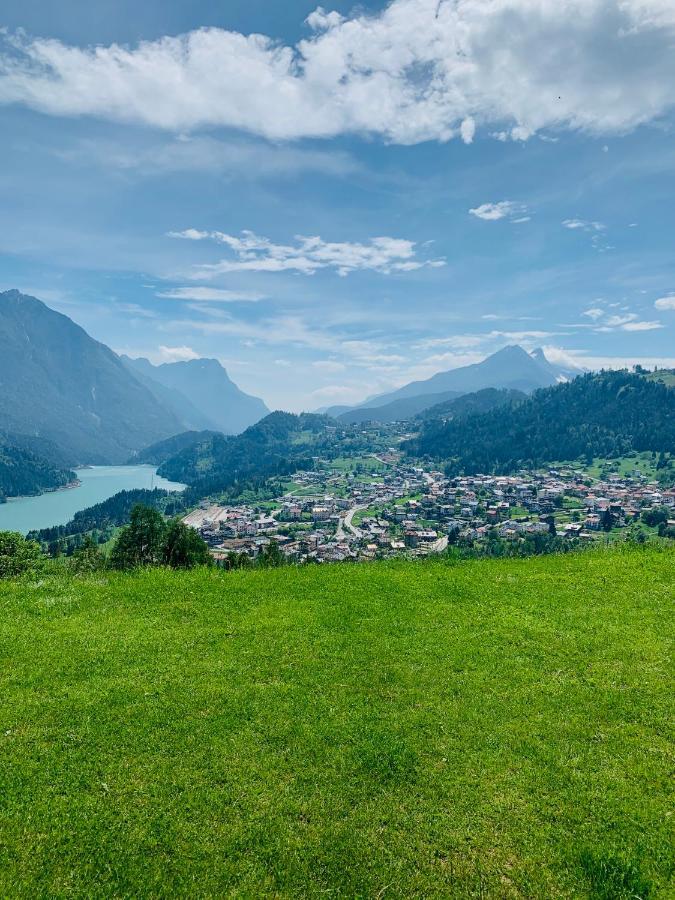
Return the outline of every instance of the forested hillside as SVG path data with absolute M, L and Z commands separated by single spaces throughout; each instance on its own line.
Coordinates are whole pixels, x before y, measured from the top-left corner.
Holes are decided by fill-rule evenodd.
M 187 431 L 148 446 L 132 457 L 130 463 L 135 464 L 140 463 L 158 466 L 175 455 L 195 445 L 209 440 L 220 433 L 215 431 L 205 430 L 203 431 Z
M 409 454 L 448 461 L 449 472 L 509 472 L 524 466 L 536 466 L 549 461 L 598 457 L 612 457 L 634 450 L 672 451 L 675 446 L 675 390 L 644 375 L 625 371 L 614 371 L 582 376 L 569 383 L 538 391 L 531 398 L 484 413 L 449 421 L 431 420 L 424 425 L 418 438 L 404 445 Z
M 321 448 L 331 442 L 326 436 L 326 426 L 332 422 L 328 417 L 314 414 L 295 415 L 283 412 L 274 412 L 238 436 L 228 437 L 218 434 L 187 448 L 165 462 L 158 471 L 164 478 L 188 484 L 191 488 L 186 493 L 186 500 L 195 499 L 239 485 L 252 485 L 271 476 L 310 466 Z
M 0 502 L 9 497 L 32 495 L 62 487 L 76 480 L 76 474 L 70 470 L 57 467 L 43 458 L 24 448 L 0 439 Z
M 498 407 L 520 402 L 526 399 L 527 395 L 517 390 L 501 390 L 493 388 L 487 388 L 482 390 L 444 401 L 424 410 L 418 415 L 418 419 L 459 418 L 470 415 L 488 412 Z

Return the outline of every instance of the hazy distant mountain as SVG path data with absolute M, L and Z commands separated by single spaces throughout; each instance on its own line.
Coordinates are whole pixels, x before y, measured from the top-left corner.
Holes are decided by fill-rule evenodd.
M 564 381 L 581 374 L 581 370 L 562 369 L 549 362 L 540 348 L 530 354 L 518 345 L 511 345 L 500 350 L 478 363 L 438 373 L 428 379 L 410 383 L 394 391 L 371 398 L 353 409 L 380 408 L 390 403 L 408 398 L 453 392 L 457 395 L 476 392 L 488 388 L 516 390 L 526 393 Z M 344 407 L 336 414 L 345 421 Z M 328 415 L 336 415 L 335 408 L 327 410 Z M 429 406 L 444 398 L 430 401 Z
M 175 415 L 156 401 L 155 397 L 134 377 L 110 349 L 96 341 L 67 317 L 50 309 L 40 301 L 14 290 L 0 293 L 0 431 L 40 437 L 55 442 L 73 462 L 99 464 L 125 462 L 134 451 L 185 429 Z
M 244 393 L 229 377 L 222 365 L 216 359 L 200 359 L 153 366 L 146 358 L 132 359 L 125 357 L 125 363 L 131 366 L 143 376 L 176 393 L 203 417 L 202 422 L 187 422 L 188 430 L 218 430 L 228 434 L 238 434 L 264 417 L 269 411 L 261 399 Z
M 158 403 L 171 410 L 182 424 L 181 432 L 219 430 L 214 423 L 200 410 L 178 389 L 165 386 L 153 376 L 157 368 L 144 358 L 133 359 L 125 355 L 121 355 L 120 359 L 135 378 L 139 380 L 155 397 Z
M 368 406 L 351 409 L 336 416 L 340 421 L 350 424 L 357 424 L 369 421 L 384 423 L 400 421 L 413 417 L 429 407 L 444 401 L 449 401 L 460 396 L 455 390 L 436 394 L 426 394 L 398 399 L 380 406 L 373 407 Z

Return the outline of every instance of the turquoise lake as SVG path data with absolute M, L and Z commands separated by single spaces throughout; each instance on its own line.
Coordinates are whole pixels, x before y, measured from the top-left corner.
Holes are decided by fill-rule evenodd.
M 98 466 L 76 470 L 80 485 L 74 488 L 43 494 L 39 496 L 11 499 L 5 504 L 0 504 L 0 531 L 18 531 L 24 534 L 31 530 L 65 524 L 72 519 L 75 513 L 102 501 L 123 490 L 154 487 L 172 491 L 181 491 L 185 485 L 175 483 L 158 476 L 153 466 Z

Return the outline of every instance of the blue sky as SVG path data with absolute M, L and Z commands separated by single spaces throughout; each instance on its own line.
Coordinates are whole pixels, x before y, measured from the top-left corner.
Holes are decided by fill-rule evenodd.
M 219 2 L 0 2 L 0 289 L 19 287 L 67 314 L 117 351 L 162 361 L 215 355 L 242 387 L 263 397 L 271 407 L 301 409 L 348 401 L 479 359 L 507 343 L 545 347 L 550 357 L 592 367 L 637 362 L 675 365 L 675 284 L 672 210 L 675 206 L 672 87 L 675 76 L 675 8 L 670 0 L 400 0 L 391 3 L 333 4 L 317 11 L 314 3 L 223 0 Z

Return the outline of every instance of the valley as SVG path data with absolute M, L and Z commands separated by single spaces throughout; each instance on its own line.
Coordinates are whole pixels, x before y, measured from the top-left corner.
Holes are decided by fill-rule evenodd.
M 256 0 L 0 0 L 0 900 L 675 900 L 675 678 L 675 263 L 672 222 L 675 205 L 675 0 L 341 0 L 335 3 Z
M 477 363 L 451 370 L 372 398 L 350 409 L 332 408 L 325 413 L 269 413 L 264 402 L 239 390 L 216 359 L 159 364 L 118 355 L 90 338 L 77 324 L 31 297 L 12 291 L 0 294 L 0 344 L 18 367 L 24 333 L 31 334 L 31 359 L 22 363 L 20 382 L 31 395 L 46 394 L 35 404 L 18 403 L 19 387 L 0 402 L 1 476 L 8 502 L 0 505 L 0 529 L 30 532 L 50 554 L 72 554 L 87 541 L 107 546 L 128 520 L 134 502 L 145 503 L 166 515 L 177 515 L 207 543 L 214 561 L 228 567 L 254 564 L 270 554 L 283 563 L 364 561 L 400 555 L 410 558 L 436 554 L 508 556 L 567 551 L 602 542 L 670 540 L 675 534 L 675 397 L 670 370 L 586 373 L 552 364 L 543 351 L 509 345 Z

